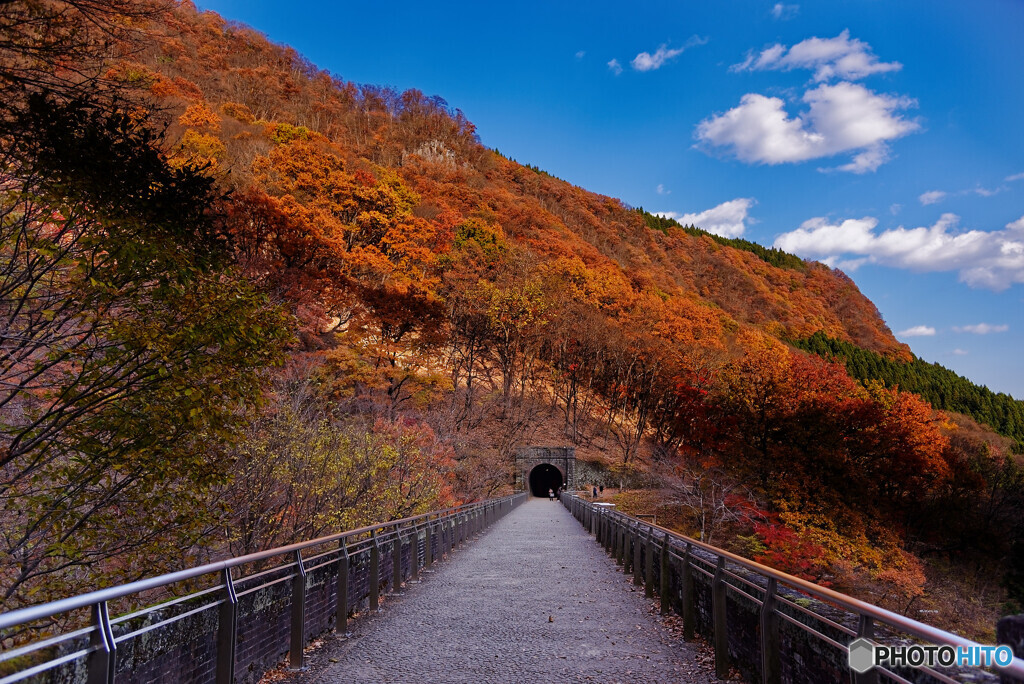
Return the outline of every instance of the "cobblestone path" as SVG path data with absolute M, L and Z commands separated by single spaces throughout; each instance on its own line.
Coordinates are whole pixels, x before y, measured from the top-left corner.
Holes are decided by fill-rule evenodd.
M 696 648 L 671 635 L 650 613 L 651 601 L 634 591 L 612 561 L 560 503 L 533 498 L 496 523 L 489 531 L 426 575 L 422 583 L 408 586 L 404 595 L 386 602 L 382 614 L 350 622 L 354 631 L 349 639 L 334 639 L 312 656 L 312 670 L 299 679 L 329 684 L 347 682 L 590 682 L 715 682 L 714 674 L 696 664 Z

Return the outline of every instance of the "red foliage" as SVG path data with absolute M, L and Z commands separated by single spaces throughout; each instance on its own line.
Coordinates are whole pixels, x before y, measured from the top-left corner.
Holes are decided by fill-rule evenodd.
M 829 570 L 825 551 L 822 547 L 787 527 L 774 523 L 755 523 L 754 530 L 764 548 L 763 552 L 755 556 L 755 561 L 802 579 L 828 586 L 828 582 L 821 579 Z

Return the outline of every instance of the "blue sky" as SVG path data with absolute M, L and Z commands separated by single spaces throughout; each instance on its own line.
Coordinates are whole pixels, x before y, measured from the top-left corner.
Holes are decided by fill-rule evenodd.
M 443 97 L 475 123 L 483 144 L 579 185 L 720 233 L 772 245 L 843 268 L 876 304 L 893 331 L 923 359 L 943 364 L 992 389 L 1024 397 L 1024 115 L 1024 2 L 1019 0 L 837 1 L 758 1 L 610 3 L 406 3 L 209 0 L 200 6 L 250 25 L 346 80 L 420 90 Z

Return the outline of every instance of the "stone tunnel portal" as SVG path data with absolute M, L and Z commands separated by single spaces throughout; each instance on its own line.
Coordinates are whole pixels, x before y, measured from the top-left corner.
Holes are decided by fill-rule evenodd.
M 531 494 L 537 497 L 547 497 L 549 489 L 556 492 L 564 483 L 562 474 L 558 468 L 548 463 L 541 463 L 536 466 L 530 471 L 528 480 Z
M 535 496 L 547 496 L 548 488 L 557 490 L 560 485 L 571 491 L 576 486 L 575 473 L 575 451 L 573 447 L 524 446 L 517 449 L 515 456 L 514 488 L 519 491 L 528 491 Z

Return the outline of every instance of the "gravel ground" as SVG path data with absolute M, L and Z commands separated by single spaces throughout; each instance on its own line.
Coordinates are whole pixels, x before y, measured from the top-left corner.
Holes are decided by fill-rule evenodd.
M 652 602 L 635 590 L 612 561 L 560 503 L 533 498 L 496 523 L 491 529 L 424 576 L 422 583 L 407 585 L 402 595 L 388 598 L 381 613 L 350 621 L 352 632 L 348 637 L 330 637 L 309 655 L 310 670 L 288 679 L 325 684 L 356 682 L 517 682 L 532 679 L 561 682 L 716 682 L 706 654 L 672 634 L 652 612 Z

